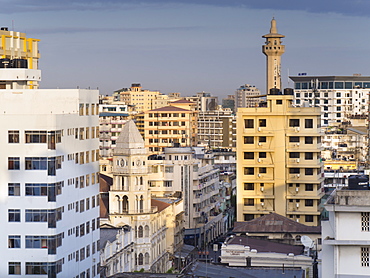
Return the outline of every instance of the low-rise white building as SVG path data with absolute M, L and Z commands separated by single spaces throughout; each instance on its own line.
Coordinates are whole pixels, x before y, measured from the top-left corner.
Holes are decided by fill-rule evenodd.
M 322 221 L 322 236 L 323 240 L 322 251 L 322 277 L 336 277 L 340 278 L 369 277 L 370 271 L 370 205 L 369 201 L 370 197 L 370 192 L 367 187 L 361 189 L 361 185 L 355 190 L 351 190 L 351 186 L 335 190 L 328 199 L 325 205 L 326 210 L 329 212 L 329 221 Z

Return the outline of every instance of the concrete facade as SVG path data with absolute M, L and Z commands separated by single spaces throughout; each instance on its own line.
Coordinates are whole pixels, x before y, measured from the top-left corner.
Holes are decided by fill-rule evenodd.
M 302 108 L 292 106 L 293 95 L 268 95 L 266 107 L 248 108 L 239 108 L 237 116 L 237 221 L 247 221 L 270 212 L 274 212 L 307 225 L 319 225 L 319 205 L 322 194 L 323 172 L 323 165 L 320 159 L 321 146 L 320 115 L 319 109 L 314 107 Z
M 322 221 L 322 236 L 323 240 L 322 259 L 322 277 L 334 277 L 338 278 L 361 277 L 368 277 L 370 272 L 370 262 L 369 258 L 370 242 L 370 215 L 370 206 L 368 201 L 370 197 L 370 191 L 366 190 L 350 190 L 343 188 L 344 189 L 334 191 L 327 201 L 325 207 L 329 212 L 329 221 Z

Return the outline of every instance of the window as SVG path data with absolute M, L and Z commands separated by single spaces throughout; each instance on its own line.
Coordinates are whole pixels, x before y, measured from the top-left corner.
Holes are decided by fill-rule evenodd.
M 244 190 L 254 190 L 254 183 L 244 183 Z
M 300 142 L 299 137 L 300 136 L 293 136 L 289 137 L 289 142 L 292 143 L 299 143 Z
M 47 131 L 25 131 L 25 143 L 46 143 L 47 141 Z
M 309 136 L 306 136 L 305 139 L 305 144 L 313 144 L 313 137 Z
M 245 167 L 244 170 L 244 175 L 254 175 L 254 168 L 252 167 Z
M 47 168 L 47 160 L 49 160 L 45 157 L 26 157 L 25 160 L 25 169 L 28 170 L 46 170 Z
M 259 169 L 259 173 L 264 174 L 262 173 L 267 173 L 267 168 L 265 167 L 260 167 Z
M 260 136 L 259 139 L 259 143 L 266 143 L 267 141 L 267 140 L 266 136 Z
M 20 222 L 20 209 L 9 209 L 8 212 L 8 221 L 11 222 Z
M 254 128 L 254 120 L 252 119 L 246 119 L 244 120 L 245 126 L 245 128 Z
M 21 273 L 21 262 L 9 262 L 8 265 L 8 274 L 11 275 L 20 275 Z
M 267 153 L 265 152 L 259 152 L 259 158 L 266 158 L 267 157 Z
M 245 198 L 247 199 L 244 199 L 244 206 L 254 206 L 254 199 L 249 198 Z
M 299 119 L 289 119 L 289 127 L 299 127 L 300 123 L 299 125 Z
M 313 128 L 313 119 L 305 119 L 305 128 Z
M 244 152 L 244 159 L 254 159 L 254 153 L 252 152 Z
M 21 236 L 19 235 L 9 235 L 8 238 L 8 248 L 21 248 Z
M 19 131 L 11 130 L 9 130 L 8 133 L 8 143 L 19 143 Z
M 313 160 L 313 152 L 306 152 L 305 155 L 305 160 Z
M 364 231 L 369 232 L 370 230 L 370 213 L 368 212 L 361 212 L 361 223 L 362 231 Z
M 276 105 L 282 105 L 283 103 L 283 101 L 281 100 L 276 100 Z
M 313 175 L 314 169 L 312 168 L 305 168 L 305 175 Z
M 313 191 L 313 184 L 305 184 L 305 191 Z
M 312 199 L 306 199 L 305 202 L 305 206 L 308 207 L 313 207 L 314 200 Z
M 300 169 L 298 168 L 289 168 L 289 173 L 292 174 L 299 174 L 300 173 Z
M 314 216 L 312 215 L 305 215 L 305 222 L 314 222 Z
M 266 127 L 266 119 L 259 119 L 259 127 Z
M 165 166 L 165 173 L 173 173 L 173 168 L 174 170 L 173 166 Z
M 85 235 L 85 224 L 84 223 L 80 225 L 80 235 L 81 237 Z
M 18 157 L 8 157 L 8 170 L 19 170 L 20 168 L 20 158 Z
M 300 153 L 298 152 L 290 152 L 289 154 L 289 158 L 300 158 Z
M 90 221 L 87 221 L 86 224 L 86 234 L 89 234 L 90 232 Z
M 20 196 L 20 184 L 18 183 L 8 183 L 8 196 Z
M 370 262 L 369 247 L 361 247 L 361 266 L 364 267 L 368 267 L 370 266 Z
M 254 137 L 252 136 L 244 136 L 244 144 L 254 144 Z
M 84 200 L 80 200 L 80 213 L 84 212 L 85 210 L 85 201 Z
M 164 187 L 172 187 L 172 181 L 164 181 Z

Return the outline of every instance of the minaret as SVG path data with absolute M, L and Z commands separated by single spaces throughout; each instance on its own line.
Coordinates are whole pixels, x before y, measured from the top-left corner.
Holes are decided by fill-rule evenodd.
M 263 53 L 267 56 L 266 63 L 267 61 L 266 68 L 266 77 L 267 81 L 266 92 L 269 95 L 271 87 L 272 88 L 282 89 L 281 78 L 281 56 L 285 51 L 285 46 L 281 44 L 281 38 L 285 37 L 284 35 L 278 34 L 276 24 L 276 20 L 273 18 L 271 21 L 270 33 L 261 37 L 266 38 L 265 46 L 264 44 L 262 48 Z

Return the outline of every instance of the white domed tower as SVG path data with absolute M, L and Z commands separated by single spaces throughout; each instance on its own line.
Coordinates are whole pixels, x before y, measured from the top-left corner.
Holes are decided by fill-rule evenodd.
M 116 147 L 113 152 L 113 184 L 112 189 L 109 193 L 110 205 L 109 214 L 112 216 L 119 214 L 126 214 L 149 213 L 151 208 L 151 199 L 147 179 L 148 174 L 147 159 L 147 153 L 144 141 L 137 128 L 134 122 L 130 120 L 124 126 L 117 141 Z

